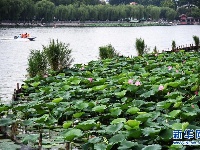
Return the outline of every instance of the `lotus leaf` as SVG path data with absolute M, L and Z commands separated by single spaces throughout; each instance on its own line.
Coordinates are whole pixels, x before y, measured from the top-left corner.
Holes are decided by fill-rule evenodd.
M 82 132 L 80 129 L 69 129 L 69 131 L 64 134 L 64 139 L 71 142 L 72 140 L 76 138 L 81 137 L 83 133 Z
M 72 124 L 72 121 L 68 121 L 64 123 L 63 126 L 64 129 L 68 129 Z
M 156 144 L 154 145 L 149 145 L 143 148 L 142 150 L 161 150 L 162 149 L 161 145 Z

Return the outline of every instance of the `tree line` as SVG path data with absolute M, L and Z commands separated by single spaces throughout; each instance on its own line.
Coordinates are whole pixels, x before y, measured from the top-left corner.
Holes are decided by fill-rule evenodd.
M 58 21 L 84 21 L 88 20 L 93 21 L 107 21 L 105 20 L 114 21 L 123 20 L 126 18 L 146 19 L 150 18 L 153 20 L 157 20 L 161 18 L 170 21 L 178 18 L 179 15 L 184 13 L 190 16 L 196 17 L 200 17 L 200 9 L 195 7 L 190 9 L 182 7 L 178 9 L 175 9 L 166 3 L 167 4 L 163 3 L 162 6 L 150 5 L 143 4 L 145 5 L 138 4 L 136 5 L 125 4 L 127 3 L 117 5 L 113 4 L 114 5 L 101 3 L 99 0 L 40 0 L 0 0 L 0 21 L 6 21 L 4 20 L 15 21 L 41 21 L 47 22 Z M 155 2 L 157 0 L 150 0 Z

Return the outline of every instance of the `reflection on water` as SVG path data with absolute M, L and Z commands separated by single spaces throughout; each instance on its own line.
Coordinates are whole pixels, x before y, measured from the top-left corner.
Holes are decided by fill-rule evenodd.
M 127 56 L 136 56 L 135 45 L 136 38 L 140 38 L 144 39 L 146 45 L 152 50 L 156 46 L 159 51 L 166 50 L 171 47 L 172 40 L 175 40 L 177 46 L 181 45 L 190 44 L 194 44 L 192 37 L 194 35 L 200 36 L 200 26 L 196 25 L 189 26 L 185 26 L 176 26 L 142 27 L 104 27 L 94 28 L 90 27 L 82 28 L 75 28 L 71 27 L 67 28 L 42 28 L 1 28 L 0 31 L 0 96 L 3 103 L 9 103 L 12 97 L 13 90 L 16 86 L 17 83 L 22 83 L 26 76 L 27 60 L 29 53 L 31 49 L 42 49 L 42 45 L 48 45 L 51 38 L 52 39 L 57 39 L 65 43 L 69 43 L 72 50 L 72 54 L 75 61 L 74 63 L 87 63 L 92 60 L 98 60 L 98 48 L 105 45 L 110 44 L 121 54 Z M 35 36 L 37 37 L 35 41 L 30 41 L 22 39 L 15 40 L 13 36 L 28 32 L 31 36 Z

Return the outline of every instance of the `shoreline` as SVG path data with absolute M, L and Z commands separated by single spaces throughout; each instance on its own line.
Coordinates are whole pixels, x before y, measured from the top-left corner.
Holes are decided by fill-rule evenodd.
M 116 22 L 118 21 L 112 22 L 103 21 L 95 22 L 81 22 L 77 21 L 73 22 L 65 22 L 60 21 L 60 22 L 42 23 L 10 23 L 4 22 L 0 23 L 0 27 L 56 27 L 54 28 L 59 27 L 134 27 L 151 26 L 169 26 L 178 25 L 176 24 L 170 23 L 166 23 L 148 22 L 137 23 L 121 22 Z

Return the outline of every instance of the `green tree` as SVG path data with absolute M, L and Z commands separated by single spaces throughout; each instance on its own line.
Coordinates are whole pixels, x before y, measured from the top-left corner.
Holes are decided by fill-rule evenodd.
M 22 20 L 32 20 L 34 17 L 35 11 L 35 7 L 33 6 L 35 6 L 33 1 L 31 0 L 21 0 L 23 5 L 21 15 L 20 15 Z
M 55 17 L 60 20 L 68 20 L 70 13 L 68 8 L 67 10 L 67 6 L 61 5 L 60 5 L 56 7 L 55 12 Z
M 54 3 L 51 2 L 47 0 L 43 0 L 38 2 L 37 1 L 36 6 L 37 18 L 40 19 L 44 18 L 45 21 L 52 21 L 54 17 L 55 6 Z

